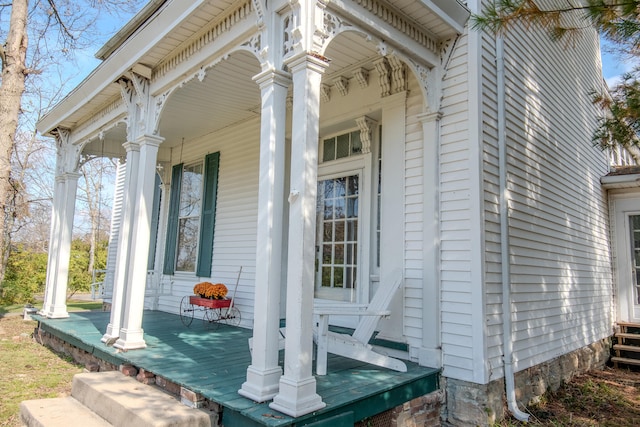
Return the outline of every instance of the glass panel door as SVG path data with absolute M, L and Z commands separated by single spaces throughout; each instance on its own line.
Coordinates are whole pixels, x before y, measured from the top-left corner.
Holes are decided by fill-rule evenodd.
M 358 249 L 359 201 L 360 191 L 358 174 L 343 176 L 320 180 L 318 184 L 316 264 L 316 287 L 315 297 L 320 298 L 351 302 L 356 300 Z

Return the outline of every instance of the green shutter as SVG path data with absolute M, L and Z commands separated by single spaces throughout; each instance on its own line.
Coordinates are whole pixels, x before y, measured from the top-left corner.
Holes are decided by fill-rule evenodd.
M 178 164 L 173 167 L 172 172 L 169 211 L 167 227 L 166 245 L 164 259 L 163 273 L 169 275 L 174 274 L 175 266 L 176 251 L 178 227 L 178 221 L 180 197 L 181 183 L 182 178 L 183 164 Z
M 220 153 L 216 152 L 205 156 L 204 180 L 203 197 L 200 230 L 200 236 L 196 275 L 199 277 L 210 277 L 213 251 L 213 246 L 215 222 L 215 218 L 218 178 L 219 161 Z
M 155 173 L 155 182 L 151 221 L 150 242 L 147 270 L 153 270 L 155 263 L 156 248 L 159 220 L 159 216 L 161 197 L 160 191 L 161 181 L 159 174 Z

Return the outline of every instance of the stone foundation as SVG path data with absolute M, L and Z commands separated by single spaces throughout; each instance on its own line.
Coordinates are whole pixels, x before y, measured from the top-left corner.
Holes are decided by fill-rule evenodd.
M 47 332 L 40 329 L 36 328 L 33 335 L 35 340 L 40 344 L 51 348 L 54 352 L 71 357 L 78 364 L 84 365 L 87 372 L 119 371 L 124 375 L 135 377 L 139 382 L 149 385 L 155 385 L 168 393 L 172 394 L 179 398 L 183 404 L 191 407 L 208 409 L 212 414 L 215 413 L 215 420 L 221 420 L 222 408 L 216 403 L 204 398 L 200 395 L 153 373 L 128 364 L 117 366 L 98 358 L 92 354 L 84 350 L 78 348 Z
M 609 359 L 611 344 L 611 338 L 606 338 L 585 347 L 522 371 L 515 373 L 516 400 L 521 408 L 537 403 L 542 395 L 548 391 L 555 391 L 564 383 L 576 375 L 594 369 L 603 369 Z M 442 385 L 446 392 L 446 407 L 443 412 L 443 420 L 446 425 L 457 426 L 490 426 L 506 417 L 508 413 L 506 405 L 504 378 L 485 384 L 478 384 L 442 377 Z
M 118 366 L 97 358 L 92 354 L 84 350 L 78 348 L 43 330 L 36 328 L 33 335 L 35 340 L 40 344 L 51 348 L 54 352 L 68 356 L 72 358 L 77 363 L 85 366 L 86 370 L 90 372 L 109 371 L 118 370 Z

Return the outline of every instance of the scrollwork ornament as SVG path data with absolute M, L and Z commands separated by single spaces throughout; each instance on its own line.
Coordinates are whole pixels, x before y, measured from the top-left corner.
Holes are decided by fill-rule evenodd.
M 261 34 L 254 34 L 249 40 L 242 44 L 242 46 L 250 51 L 256 55 L 256 57 L 261 58 L 262 56 L 262 49 L 261 38 L 262 40 Z

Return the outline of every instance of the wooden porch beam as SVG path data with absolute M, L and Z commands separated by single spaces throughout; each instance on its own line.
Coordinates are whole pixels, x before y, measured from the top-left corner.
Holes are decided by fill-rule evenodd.
M 435 35 L 429 34 L 430 38 L 433 39 L 432 47 L 430 48 L 418 42 L 404 33 L 390 26 L 387 22 L 363 8 L 353 2 L 341 0 L 334 0 L 326 6 L 338 13 L 343 14 L 351 21 L 380 39 L 387 45 L 409 57 L 415 59 L 429 68 L 440 65 L 440 57 L 437 47 L 439 40 Z

